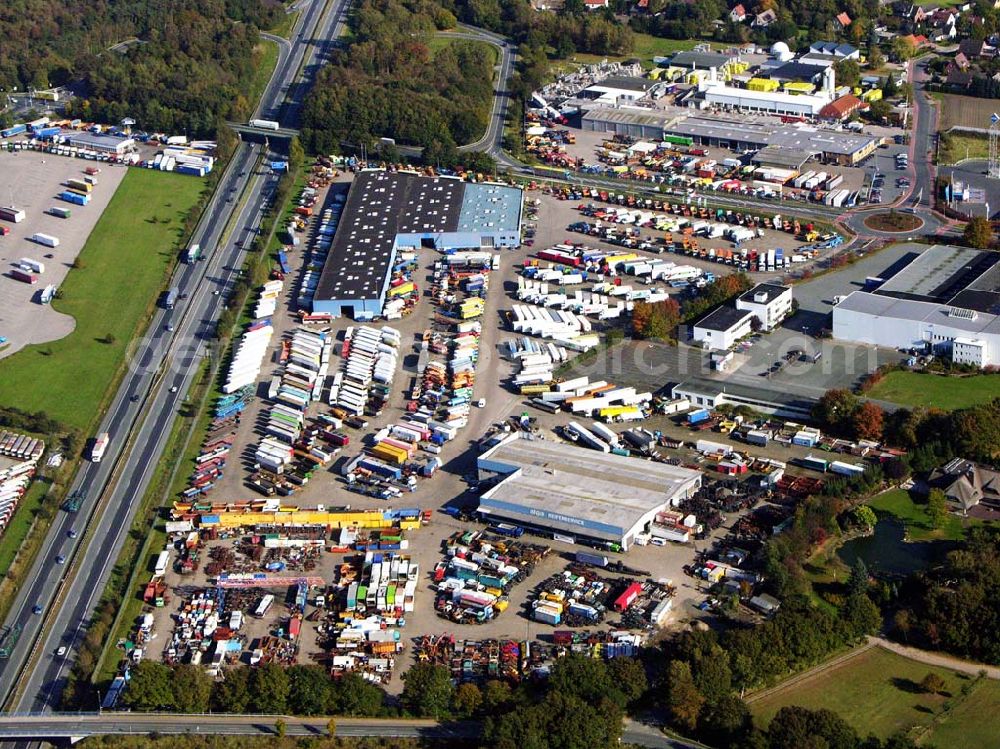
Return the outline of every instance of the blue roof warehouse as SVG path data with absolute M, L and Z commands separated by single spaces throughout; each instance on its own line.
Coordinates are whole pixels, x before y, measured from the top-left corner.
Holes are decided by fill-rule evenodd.
M 400 250 L 430 247 L 441 250 L 517 247 L 520 243 L 522 191 L 518 188 L 489 183 L 469 183 L 451 177 L 426 177 L 415 173 L 366 170 L 357 175 L 350 189 L 331 248 L 318 283 L 312 305 L 314 314 L 348 315 L 357 320 L 368 320 L 381 315 L 397 254 Z

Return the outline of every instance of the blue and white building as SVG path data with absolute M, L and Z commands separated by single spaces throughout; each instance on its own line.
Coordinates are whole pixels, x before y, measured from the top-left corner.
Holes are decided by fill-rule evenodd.
M 601 546 L 618 545 L 625 551 L 633 544 L 636 535 L 649 531 L 656 515 L 693 495 L 701 486 L 702 472 L 663 463 L 652 462 L 540 439 L 517 433 L 505 438 L 477 459 L 479 484 L 490 487 L 480 495 L 478 512 L 488 519 L 515 524 L 567 541 Z
M 348 315 L 358 320 L 369 320 L 381 314 L 399 251 L 426 247 L 441 250 L 513 248 L 519 246 L 522 208 L 522 191 L 518 188 L 489 183 L 469 183 L 451 177 L 426 177 L 415 173 L 366 170 L 357 175 L 351 187 L 312 302 L 313 314 Z

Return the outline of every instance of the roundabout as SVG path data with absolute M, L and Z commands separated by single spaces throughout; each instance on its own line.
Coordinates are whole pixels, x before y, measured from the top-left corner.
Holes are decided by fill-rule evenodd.
M 865 215 L 863 220 L 864 226 L 873 231 L 881 233 L 910 233 L 922 229 L 925 220 L 912 213 L 904 213 L 892 210 Z

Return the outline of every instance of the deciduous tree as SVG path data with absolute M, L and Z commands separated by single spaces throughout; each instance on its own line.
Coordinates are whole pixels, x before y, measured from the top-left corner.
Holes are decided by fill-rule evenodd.
M 986 218 L 982 216 L 977 216 L 968 221 L 963 232 L 963 236 L 967 244 L 973 247 L 981 249 L 985 249 L 991 246 L 994 241 L 994 232 L 990 221 Z

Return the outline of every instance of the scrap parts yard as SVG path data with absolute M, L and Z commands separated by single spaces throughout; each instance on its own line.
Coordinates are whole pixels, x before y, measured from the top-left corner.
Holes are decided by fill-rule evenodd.
M 665 626 L 711 615 L 722 599 L 735 595 L 746 618 L 771 611 L 750 560 L 765 540 L 830 473 L 852 475 L 885 456 L 876 445 L 837 441 L 778 419 L 727 418 L 660 384 L 654 391 L 621 371 L 619 381 L 558 374 L 579 353 L 598 346 L 608 331 L 627 323 L 636 302 L 696 296 L 726 268 L 780 276 L 798 253 L 811 263 L 827 249 L 813 229 L 772 218 L 693 215 L 682 207 L 651 206 L 633 243 L 609 235 L 567 240 L 566 228 L 593 210 L 542 192 L 406 172 L 360 171 L 338 160 L 318 160 L 283 232 L 284 244 L 231 360 L 186 488 L 163 521 L 169 543 L 155 552 L 141 591 L 144 612 L 115 646 L 119 673 L 104 695 L 104 708 L 117 707 L 131 668 L 144 659 L 200 664 L 216 675 L 235 664 L 318 662 L 337 674 L 355 672 L 398 692 L 402 662 L 414 659 L 446 663 L 460 680 L 498 674 L 522 679 L 573 648 L 623 656 Z M 696 219 L 703 238 L 720 245 L 739 227 L 757 254 L 702 254 L 693 233 Z M 531 326 L 511 312 L 529 307 L 540 311 Z M 815 458 L 818 449 L 845 454 L 840 461 Z M 462 659 L 470 647 L 485 655 Z M 641 272 L 642 262 L 663 272 Z

